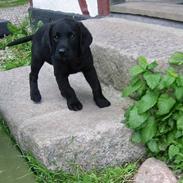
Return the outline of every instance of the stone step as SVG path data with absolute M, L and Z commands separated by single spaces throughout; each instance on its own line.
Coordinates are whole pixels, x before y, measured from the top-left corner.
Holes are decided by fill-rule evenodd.
M 83 110 L 77 112 L 69 111 L 66 105 L 66 101 L 61 96 L 55 80 L 52 67 L 46 64 L 45 64 L 40 73 L 39 82 L 39 86 L 42 96 L 42 103 L 38 104 L 34 104 L 29 98 L 29 87 L 28 76 L 30 68 L 28 67 L 19 68 L 4 72 L 0 72 L 0 81 L 1 85 L 0 90 L 0 112 L 7 123 L 12 133 L 17 141 L 21 149 L 30 152 L 42 162 L 46 166 L 50 169 L 55 169 L 72 170 L 75 164 L 87 169 L 96 168 L 101 168 L 105 166 L 121 165 L 123 163 L 133 161 L 140 158 L 144 153 L 144 148 L 133 144 L 129 140 L 131 132 L 127 129 L 121 121 L 123 121 L 124 108 L 126 108 L 130 100 L 125 100 L 121 98 L 120 93 L 111 88 L 103 86 L 105 96 L 110 100 L 112 104 L 110 107 L 101 109 L 94 104 L 92 97 L 91 90 L 81 74 L 75 74 L 70 77 L 71 85 L 75 90 L 78 97 L 83 104 Z
M 172 20 L 179 21 L 183 22 L 183 5 L 171 3 L 152 2 L 127 2 L 125 3 L 118 4 L 116 5 L 112 5 L 110 8 L 111 12 L 120 13 L 130 14 L 147 16 L 159 18 L 168 19 Z M 183 4 L 183 1 L 182 2 Z
M 160 65 L 160 69 L 166 68 L 168 63 L 168 59 L 170 55 L 176 51 L 183 51 L 183 31 L 182 29 L 167 27 L 164 26 L 128 20 L 121 18 L 116 18 L 106 17 L 108 18 L 97 19 L 93 19 L 82 21 L 88 28 L 91 32 L 93 36 L 94 40 L 92 46 L 91 46 L 94 57 L 95 64 L 100 78 L 104 83 L 112 85 L 116 89 L 120 90 L 126 86 L 129 80 L 129 68 L 136 64 L 136 58 L 141 55 L 145 56 L 151 61 L 156 59 Z

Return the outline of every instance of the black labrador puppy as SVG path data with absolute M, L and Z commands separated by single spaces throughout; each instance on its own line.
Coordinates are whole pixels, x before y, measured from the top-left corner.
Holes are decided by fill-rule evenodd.
M 96 71 L 93 64 L 93 59 L 90 48 L 90 44 L 92 43 L 92 36 L 88 30 L 81 22 L 77 22 L 72 19 L 66 18 L 54 22 L 43 25 L 35 34 L 16 40 L 8 44 L 8 46 L 11 46 L 30 41 L 32 40 L 32 51 L 31 70 L 29 79 L 30 83 L 30 96 L 33 101 L 37 103 L 41 101 L 41 95 L 39 91 L 37 82 L 38 78 L 38 74 L 41 68 L 45 61 L 53 65 L 54 69 L 54 74 L 60 90 L 62 96 L 66 98 L 68 107 L 71 110 L 77 111 L 82 109 L 82 104 L 78 99 L 73 89 L 70 85 L 68 80 L 68 76 L 81 71 L 92 89 L 95 104 L 101 108 L 109 106 L 110 102 L 103 96 L 100 84 L 97 75 Z

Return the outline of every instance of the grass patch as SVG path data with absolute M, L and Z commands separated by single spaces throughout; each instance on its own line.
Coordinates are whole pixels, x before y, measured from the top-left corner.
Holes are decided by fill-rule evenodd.
M 0 70 L 8 70 L 19 67 L 29 65 L 30 63 L 30 49 L 28 44 L 27 44 L 28 46 L 24 46 L 28 48 L 27 49 L 26 51 L 25 48 L 21 45 L 22 46 L 18 46 L 15 48 L 10 48 L 6 49 L 5 54 L 5 58 L 2 62 L 1 64 L 0 62 Z
M 27 1 L 29 0 L 0 0 L 0 8 L 3 8 L 16 6 L 23 5 L 29 2 Z
M 123 166 L 115 167 L 109 167 L 104 169 L 98 170 L 97 169 L 89 171 L 85 171 L 78 166 L 75 166 L 75 170 L 73 174 L 62 171 L 50 171 L 31 155 L 26 153 L 22 152 L 12 136 L 8 127 L 5 122 L 1 117 L 0 119 L 0 128 L 4 129 L 4 130 L 8 136 L 12 139 L 12 143 L 16 145 L 17 149 L 21 152 L 22 156 L 27 162 L 30 168 L 34 174 L 36 179 L 36 183 L 128 183 L 133 182 L 132 179 L 137 170 L 138 166 L 138 162 L 132 163 L 130 163 Z
M 11 35 L 7 36 L 1 40 L 0 45 L 0 51 L 3 51 L 4 58 L 3 59 L 0 63 L 0 70 L 7 70 L 22 66 L 25 66 L 30 64 L 31 56 L 31 43 L 29 42 L 11 47 L 6 47 L 7 44 L 12 41 L 21 37 L 27 36 L 28 35 L 32 33 L 32 31 L 30 27 L 30 23 L 28 18 L 26 18 L 21 24 L 17 26 L 12 24 L 8 24 L 8 27 L 12 33 Z
M 35 174 L 36 176 L 36 181 L 40 183 L 51 183 L 55 182 L 62 183 L 90 183 L 123 183 L 132 182 L 132 179 L 137 169 L 137 163 L 133 163 L 127 164 L 123 166 L 117 167 L 111 167 L 99 170 L 84 171 L 78 166 L 76 166 L 75 171 L 73 174 L 64 172 L 65 171 L 56 171 L 54 172 L 47 169 L 42 165 L 34 158 L 31 156 L 26 156 L 29 165 Z

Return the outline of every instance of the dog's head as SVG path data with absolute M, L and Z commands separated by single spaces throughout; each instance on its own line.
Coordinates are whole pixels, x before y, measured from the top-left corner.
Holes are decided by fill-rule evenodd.
M 48 45 L 53 59 L 56 60 L 61 60 L 65 61 L 74 59 L 80 57 L 90 45 L 92 42 L 92 37 L 90 33 L 86 27 L 80 22 L 77 22 L 72 19 L 62 19 L 53 23 L 49 24 L 47 29 L 46 32 L 46 41 Z

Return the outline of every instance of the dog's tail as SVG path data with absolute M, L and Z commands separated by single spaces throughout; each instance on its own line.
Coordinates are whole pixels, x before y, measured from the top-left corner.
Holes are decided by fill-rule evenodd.
M 29 36 L 24 37 L 11 42 L 6 45 L 8 46 L 12 46 L 23 43 L 27 42 L 32 40 L 33 35 L 29 35 Z

